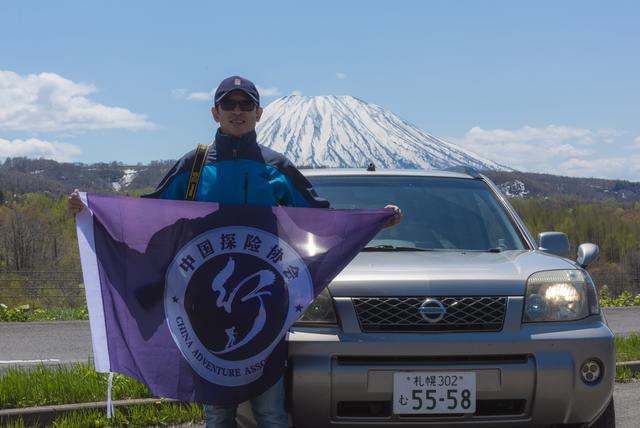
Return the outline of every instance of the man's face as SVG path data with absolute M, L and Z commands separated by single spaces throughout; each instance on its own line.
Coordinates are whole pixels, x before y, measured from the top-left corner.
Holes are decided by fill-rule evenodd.
M 235 137 L 239 137 L 253 131 L 262 114 L 263 108 L 254 106 L 251 111 L 243 111 L 238 103 L 243 102 L 251 101 L 248 95 L 241 91 L 233 91 L 223 98 L 220 103 L 212 108 L 212 113 L 215 121 L 220 124 L 221 132 Z M 222 104 L 227 101 L 235 103 L 232 110 L 225 110 Z

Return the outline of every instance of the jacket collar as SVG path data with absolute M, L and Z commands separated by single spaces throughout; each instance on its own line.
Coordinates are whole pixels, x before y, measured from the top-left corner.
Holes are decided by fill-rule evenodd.
M 240 137 L 236 137 L 224 134 L 218 129 L 216 133 L 215 139 L 214 143 L 215 143 L 217 149 L 223 151 L 236 149 L 237 150 L 242 150 L 247 148 L 253 145 L 257 144 L 257 135 L 255 130 L 243 135 Z

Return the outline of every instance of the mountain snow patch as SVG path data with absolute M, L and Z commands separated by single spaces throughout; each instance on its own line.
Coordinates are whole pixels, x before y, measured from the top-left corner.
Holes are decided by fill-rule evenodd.
M 123 188 L 125 188 L 129 186 L 139 172 L 139 171 L 130 168 L 123 170 L 123 176 L 116 182 L 111 183 L 112 187 L 115 191 L 119 191 Z
M 508 197 L 525 198 L 530 192 L 526 188 L 524 183 L 518 179 L 514 179 L 514 180 L 503 183 L 498 186 L 501 191 Z

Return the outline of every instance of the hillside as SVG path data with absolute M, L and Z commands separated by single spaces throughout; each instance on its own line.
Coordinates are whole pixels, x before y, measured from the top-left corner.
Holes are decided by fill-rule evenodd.
M 147 165 L 141 165 L 129 166 L 114 162 L 110 163 L 83 164 L 79 163 L 59 163 L 53 160 L 20 158 L 8 158 L 0 167 L 0 192 L 6 195 L 21 195 L 26 193 L 37 192 L 58 196 L 69 193 L 75 188 L 93 192 L 132 191 L 156 186 L 175 161 L 154 161 Z
M 613 180 L 594 178 L 586 178 L 559 176 L 549 174 L 529 173 L 514 171 L 484 171 L 484 174 L 497 184 L 506 195 L 512 197 L 546 197 L 559 195 L 575 197 L 588 200 L 604 200 L 611 199 L 621 202 L 631 202 L 640 201 L 640 182 L 632 182 L 624 180 Z
M 19 158 L 8 158 L 0 167 L 0 196 L 35 192 L 46 193 L 56 197 L 70 192 L 74 187 L 93 192 L 132 192 L 155 187 L 174 162 L 173 160 L 154 161 L 147 165 L 124 165 L 117 162 L 92 164 L 68 163 L 60 163 L 51 160 Z M 545 197 L 558 195 L 576 197 L 588 200 L 603 200 L 612 199 L 622 202 L 631 202 L 640 201 L 640 183 L 618 180 L 566 177 L 547 174 L 529 173 L 513 171 L 484 171 L 509 197 Z

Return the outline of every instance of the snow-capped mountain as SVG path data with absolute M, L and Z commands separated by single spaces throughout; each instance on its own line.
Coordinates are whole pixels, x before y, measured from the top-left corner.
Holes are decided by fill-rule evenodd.
M 468 165 L 480 170 L 502 170 L 509 169 L 490 160 L 433 136 L 406 122 L 393 113 L 374 104 L 370 104 L 351 96 L 305 96 L 291 95 L 276 100 L 267 106 L 257 127 L 258 139 L 260 143 L 286 155 L 297 166 L 330 167 L 365 167 L 372 160 L 377 167 L 392 168 L 407 168 L 438 169 L 456 165 Z

